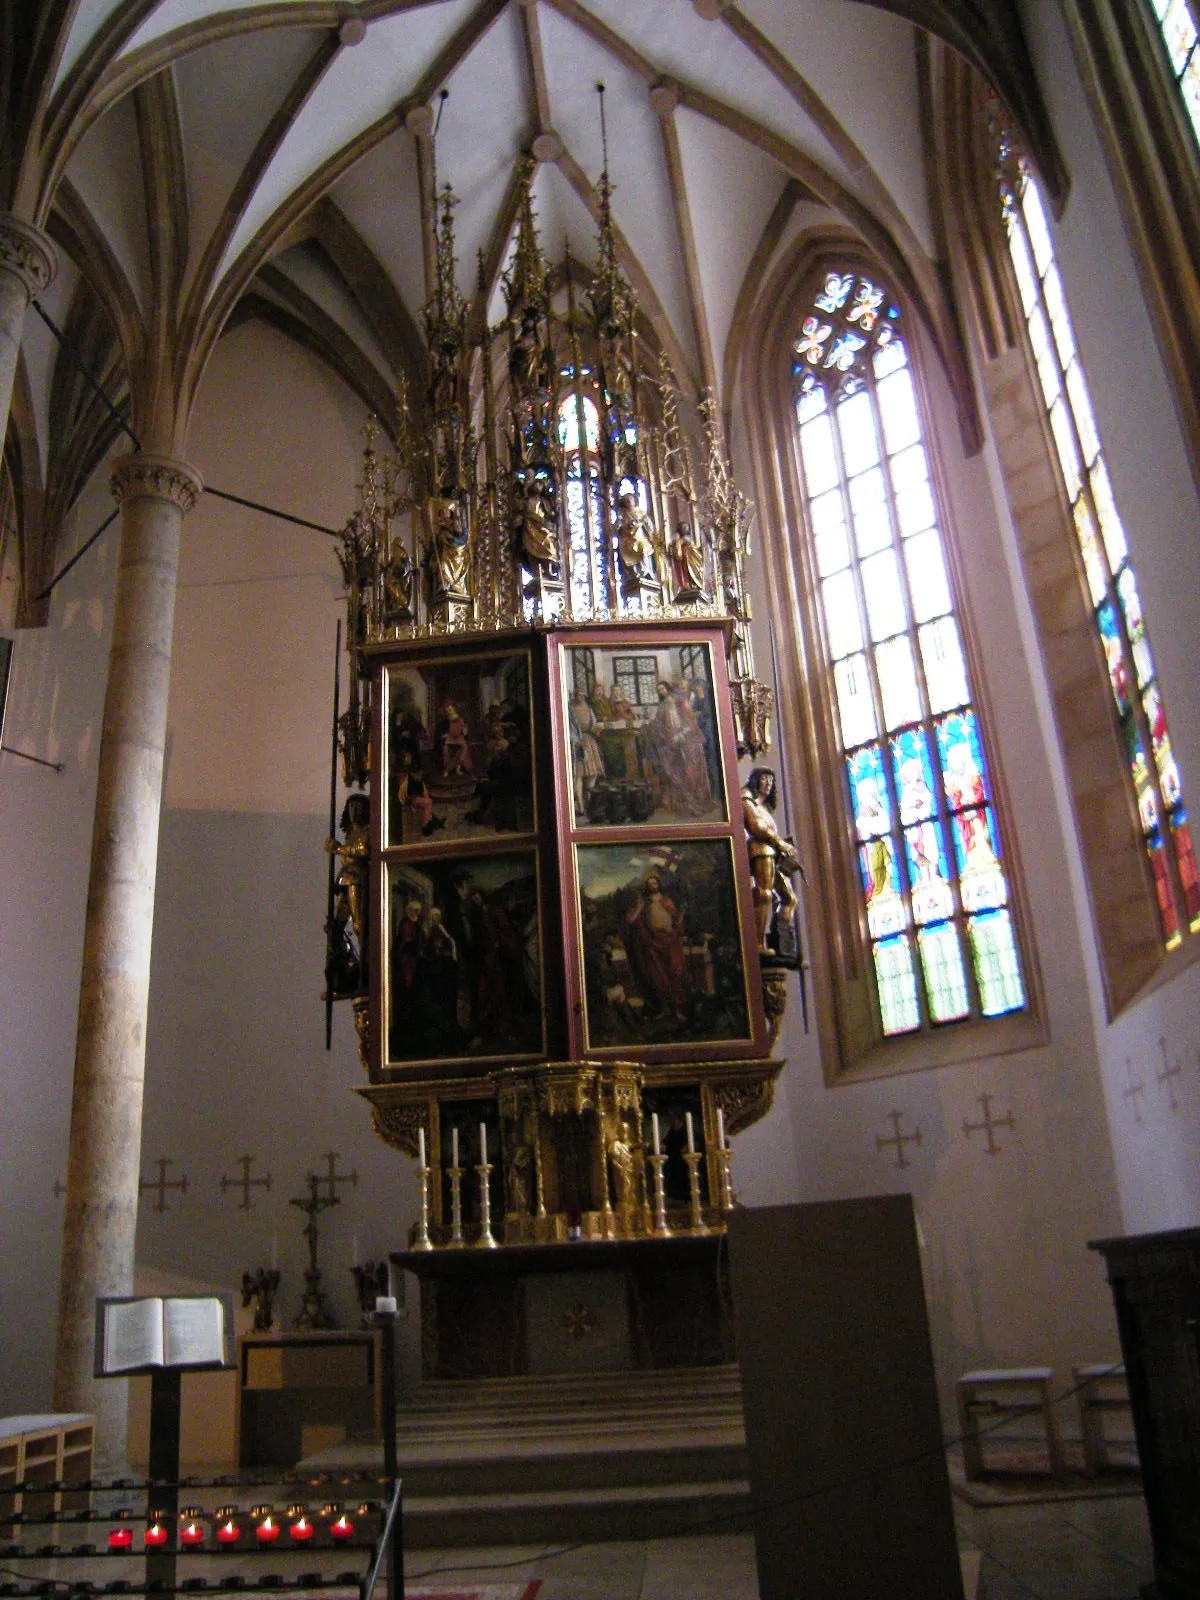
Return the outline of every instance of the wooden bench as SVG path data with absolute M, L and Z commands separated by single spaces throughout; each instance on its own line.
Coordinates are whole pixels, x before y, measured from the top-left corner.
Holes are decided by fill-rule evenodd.
M 957 1381 L 957 1399 L 966 1479 L 980 1479 L 985 1472 L 981 1423 L 1022 1416 L 1040 1416 L 1046 1434 L 1050 1473 L 1058 1480 L 1065 1475 L 1065 1461 L 1051 1395 L 1052 1369 L 1047 1366 L 1009 1369 L 977 1370 L 966 1373 Z
M 1132 1412 L 1124 1364 L 1110 1364 L 1077 1365 L 1073 1369 L 1078 1403 L 1085 1472 L 1094 1477 L 1109 1466 L 1108 1446 L 1104 1430 L 1104 1413 L 1116 1411 Z

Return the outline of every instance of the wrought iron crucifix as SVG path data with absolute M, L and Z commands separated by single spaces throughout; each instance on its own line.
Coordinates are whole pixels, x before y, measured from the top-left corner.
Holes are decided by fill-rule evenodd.
M 1174 1080 L 1182 1076 L 1182 1067 L 1177 1057 L 1173 1065 L 1168 1058 L 1166 1038 L 1161 1036 L 1158 1041 L 1163 1060 L 1163 1069 L 1155 1074 L 1156 1082 L 1167 1088 L 1169 1109 L 1173 1114 L 1178 1111 L 1179 1105 L 1174 1086 Z
M 230 1188 L 242 1188 L 242 1198 L 237 1209 L 250 1209 L 254 1207 L 249 1190 L 256 1187 L 263 1187 L 269 1193 L 272 1186 L 272 1176 L 269 1171 L 259 1178 L 250 1178 L 250 1168 L 257 1159 L 251 1155 L 243 1155 L 237 1159 L 242 1169 L 241 1177 L 222 1175 L 219 1185 L 223 1194 Z
M 893 1136 L 885 1139 L 881 1136 L 876 1136 L 877 1153 L 888 1147 L 894 1147 L 896 1151 L 896 1159 L 895 1164 L 897 1168 L 908 1168 L 911 1164 L 904 1154 L 904 1144 L 913 1143 L 919 1147 L 923 1141 L 919 1125 L 912 1134 L 906 1135 L 902 1134 L 900 1128 L 903 1113 L 892 1110 L 888 1115 L 894 1131 Z
M 982 1121 L 974 1123 L 965 1118 L 962 1125 L 965 1136 L 969 1140 L 974 1132 L 984 1132 L 986 1136 L 985 1152 L 991 1156 L 998 1154 L 1004 1147 L 995 1141 L 994 1130 L 1004 1128 L 1015 1131 L 1015 1120 L 1011 1111 L 1001 1118 L 993 1118 L 990 1108 L 993 1096 L 985 1093 L 976 1097 L 981 1107 Z
M 155 1191 L 156 1198 L 153 1209 L 161 1213 L 170 1208 L 166 1202 L 166 1190 L 178 1190 L 182 1194 L 186 1194 L 188 1187 L 188 1179 L 185 1172 L 179 1180 L 168 1182 L 166 1178 L 166 1170 L 172 1163 L 170 1158 L 157 1158 L 158 1175 L 156 1179 L 150 1180 L 139 1177 L 139 1193 Z
M 321 1174 L 310 1173 L 305 1176 L 309 1194 L 288 1201 L 306 1215 L 307 1221 L 303 1234 L 308 1244 L 309 1263 L 305 1270 L 305 1288 L 302 1297 L 302 1308 L 294 1323 L 294 1328 L 316 1330 L 333 1328 L 336 1323 L 321 1286 L 321 1271 L 317 1262 L 319 1232 L 317 1219 L 320 1213 L 341 1204 L 340 1198 L 334 1194 L 324 1195 L 320 1194 Z

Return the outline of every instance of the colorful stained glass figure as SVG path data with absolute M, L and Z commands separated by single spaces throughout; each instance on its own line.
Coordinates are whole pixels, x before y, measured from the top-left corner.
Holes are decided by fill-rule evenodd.
M 983 1015 L 993 1017 L 1022 1008 L 1025 1003 L 1024 987 L 1021 978 L 1019 960 L 1010 913 L 1006 910 L 997 910 L 970 918 L 968 926 Z
M 559 440 L 564 451 L 569 453 L 580 451 L 579 403 L 574 395 L 569 395 L 559 406 Z M 596 406 L 589 396 L 585 395 L 581 398 L 584 423 L 583 435 L 589 453 L 595 452 L 599 445 L 599 416 Z
M 849 274 L 833 274 L 814 298 L 809 336 L 828 327 L 808 367 L 797 376 L 796 406 L 807 517 L 819 579 L 823 634 L 836 694 L 868 937 L 873 949 L 881 1027 L 886 1036 L 1023 1006 L 1025 1001 L 980 741 L 921 426 L 920 407 L 903 340 L 895 336 L 899 311 L 877 285 Z M 1006 942 L 975 937 L 973 920 L 1003 911 Z M 991 978 L 992 1011 L 984 1011 L 983 960 L 1008 973 L 1007 989 Z M 878 744 L 881 718 L 888 740 Z
M 1186 911 L 1191 931 L 1195 932 L 1200 924 L 1200 876 L 1186 812 L 1177 811 L 1172 821 L 1172 839 L 1179 865 Z

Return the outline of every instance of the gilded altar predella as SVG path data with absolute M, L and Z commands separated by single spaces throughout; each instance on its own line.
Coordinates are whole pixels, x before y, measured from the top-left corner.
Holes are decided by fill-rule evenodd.
M 573 1237 L 624 1238 L 717 1227 L 732 1198 L 727 1138 L 766 1112 L 780 1063 L 771 1059 L 791 969 L 799 966 L 793 848 L 776 824 L 774 774 L 757 766 L 743 785 L 736 764 L 769 748 L 772 694 L 754 674 L 746 575 L 751 510 L 734 483 L 717 413 L 707 396 L 686 396 L 656 345 L 615 259 L 607 171 L 601 179 L 597 270 L 544 260 L 530 195 L 531 166 L 525 173 L 499 323 L 458 289 L 451 190 L 437 195 L 436 286 L 424 313 L 429 365 L 425 385 L 400 390 L 392 445 L 368 423 L 358 504 L 339 542 L 347 599 L 348 696 L 334 705 L 333 747 L 349 796 L 331 821 L 325 1000 L 351 1002 L 375 1127 L 386 1141 L 421 1160 L 419 1245 L 548 1243 Z

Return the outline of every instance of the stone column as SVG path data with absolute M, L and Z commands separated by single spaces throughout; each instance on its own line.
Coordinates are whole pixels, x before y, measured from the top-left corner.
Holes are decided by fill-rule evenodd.
M 49 240 L 35 228 L 7 213 L 0 213 L 0 447 L 5 437 L 26 311 L 32 298 L 43 291 L 53 279 L 57 270 L 57 256 Z
M 102 733 L 86 919 L 69 1151 L 54 1404 L 58 1410 L 96 1413 L 98 1457 L 107 1469 L 123 1464 L 126 1440 L 126 1382 L 92 1379 L 95 1298 L 132 1293 L 139 1186 L 141 1124 L 151 943 L 177 569 L 182 521 L 203 488 L 198 473 L 184 462 L 150 454 L 133 454 L 113 463 L 112 488 L 121 506 L 121 549 Z

